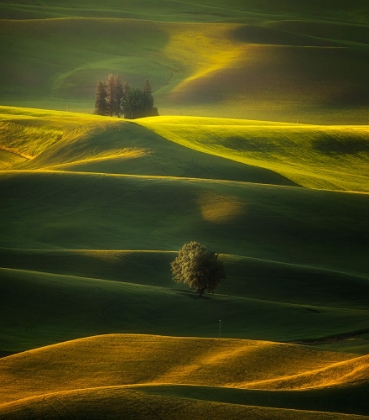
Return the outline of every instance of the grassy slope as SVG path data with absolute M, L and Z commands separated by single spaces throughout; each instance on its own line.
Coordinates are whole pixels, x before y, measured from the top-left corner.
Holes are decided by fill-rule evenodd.
M 218 335 L 219 316 L 223 320 L 222 333 L 224 337 L 246 337 L 282 341 L 315 339 L 347 333 L 350 338 L 358 330 L 368 330 L 368 312 L 361 296 L 367 293 L 367 283 L 362 279 L 356 279 L 357 296 L 346 300 L 344 293 L 352 287 L 349 277 L 340 282 L 341 290 L 325 302 L 319 302 L 321 291 L 337 287 L 336 281 L 325 281 L 311 292 L 311 287 L 301 282 L 294 287 L 301 286 L 300 292 L 291 303 L 286 292 L 281 296 L 276 293 L 264 291 L 264 299 L 258 295 L 255 274 L 251 276 L 251 286 L 234 279 L 228 289 L 239 290 L 238 295 L 222 293 L 204 301 L 199 300 L 183 287 L 169 285 L 169 279 L 159 282 L 147 281 L 148 273 L 140 266 L 126 271 L 118 283 L 79 276 L 55 274 L 27 270 L 1 269 L 1 290 L 5 301 L 2 307 L 1 335 L 3 351 L 17 351 L 89 335 L 112 332 L 129 332 L 154 333 L 168 335 L 213 337 Z M 339 342 L 335 345 L 339 349 L 365 353 L 365 342 L 354 335 L 349 343 Z M 151 269 L 156 279 L 164 272 L 159 270 L 165 256 L 159 256 Z M 148 256 L 144 254 L 135 260 L 127 256 L 122 268 L 135 262 L 148 261 Z M 314 296 L 309 299 L 303 296 L 301 289 Z M 250 297 L 245 296 L 250 288 Z
M 8 204 L 2 208 L 2 218 L 8 220 L 0 235 L 3 246 L 17 248 L 146 249 L 174 250 L 191 237 L 212 244 L 219 252 L 237 254 L 286 262 L 324 267 L 363 275 L 367 274 L 367 262 L 364 257 L 368 231 L 366 218 L 367 195 L 309 191 L 303 189 L 222 182 L 170 179 L 158 177 L 113 176 L 64 172 L 15 172 L 1 175 L 2 196 Z M 169 193 L 173 201 L 165 200 Z
M 16 111 L 16 119 L 7 115 L 0 160 L 3 169 L 17 169 L 1 175 L 2 210 L 1 263 L 1 291 L 7 305 L 2 306 L 1 349 L 15 351 L 81 336 L 111 332 L 144 332 L 178 335 L 217 336 L 219 317 L 223 318 L 223 336 L 284 340 L 335 337 L 331 344 L 325 339 L 319 345 L 367 354 L 367 268 L 365 249 L 368 233 L 365 215 L 367 196 L 307 191 L 277 186 L 292 183 L 272 172 L 177 147 L 141 128 L 92 117 L 88 120 L 46 113 L 37 128 L 32 111 Z M 38 21 L 1 21 L 0 34 L 2 61 L 0 95 L 1 103 L 28 104 L 54 108 L 92 110 L 95 82 L 113 70 L 137 86 L 150 77 L 161 112 L 197 115 L 229 115 L 285 121 L 367 122 L 367 97 L 368 37 L 366 5 L 359 1 L 325 5 L 240 1 L 209 3 L 161 2 L 161 8 L 150 9 L 154 3 L 117 4 L 112 1 L 98 6 L 90 2 L 34 5 L 0 3 L 0 18 L 67 18 Z M 311 377 L 311 365 L 306 380 L 334 382 L 341 378 L 344 386 L 300 392 L 241 391 L 227 388 L 162 386 L 127 389 L 116 387 L 72 391 L 11 403 L 0 408 L 0 418 L 13 418 L 76 416 L 80 418 L 140 414 L 144 417 L 208 418 L 210 409 L 218 418 L 345 418 L 334 411 L 367 414 L 367 385 L 346 386 L 347 376 L 364 372 L 368 363 L 357 364 Z M 230 277 L 219 295 L 205 302 L 191 299 L 189 293 L 170 283 L 168 265 L 175 249 L 191 238 L 200 240 L 222 252 Z M 351 165 L 366 165 L 366 135 L 355 133 L 355 156 L 350 155 Z M 339 188 L 356 189 L 363 181 L 345 167 L 349 182 Z M 338 151 L 324 130 L 320 153 Z M 275 387 L 296 387 L 295 379 L 276 379 Z M 23 380 L 17 359 L 10 382 Z M 246 181 L 272 185 L 267 186 L 214 181 L 210 179 Z M 326 188 L 339 176 L 324 173 Z M 303 162 L 309 169 L 303 180 L 311 180 L 311 165 Z M 62 366 L 60 355 L 55 354 L 56 370 Z M 233 144 L 226 157 L 235 159 Z M 224 22 L 219 25 L 204 25 L 203 21 Z M 218 140 L 216 153 L 226 152 Z M 149 19 L 153 22 L 110 18 L 123 18 Z M 328 159 L 337 171 L 337 159 Z M 52 375 L 44 375 L 43 382 L 51 381 Z M 343 149 L 346 161 L 347 132 Z M 201 178 L 178 180 L 175 176 Z M 237 361 L 225 351 L 226 360 Z M 29 383 L 32 396 L 37 385 Z M 336 20 L 329 25 L 320 19 Z M 190 372 L 199 366 L 189 363 Z M 172 380 L 181 378 L 174 370 Z M 204 384 L 200 370 L 198 384 Z M 69 19 L 79 15 L 88 19 Z M 119 143 L 126 137 L 125 148 Z
M 204 420 L 208 419 L 210 413 L 212 419 L 218 420 L 246 418 L 250 420 L 258 420 L 262 418 L 268 418 L 288 420 L 298 419 L 303 420 L 365 420 L 369 416 L 323 412 L 304 410 L 265 407 L 252 405 L 248 406 L 237 403 L 224 403 L 199 400 L 197 393 L 204 394 L 204 388 L 192 388 L 190 393 L 191 397 L 182 397 L 184 391 L 182 387 L 169 388 L 169 393 L 166 387 L 162 396 L 162 388 L 156 387 L 153 392 L 147 392 L 146 388 L 136 388 L 110 387 L 74 391 L 43 396 L 5 405 L 1 409 L 0 418 L 8 420 L 21 420 L 33 417 L 45 419 L 58 419 L 62 416 L 72 416 L 79 419 L 89 419 L 95 416 L 102 418 L 115 418 L 121 416 L 125 418 L 134 418 L 139 417 L 145 419 L 173 419 L 183 420 L 193 418 Z M 210 395 L 210 400 L 214 398 L 212 389 Z M 215 398 L 221 398 L 218 393 Z
M 368 32 L 361 2 L 337 5 L 333 8 L 295 5 L 290 2 L 277 6 L 268 1 L 258 4 L 254 2 L 229 4 L 219 1 L 216 5 L 212 3 L 196 5 L 191 2 L 162 2 L 158 5 L 151 2 L 138 2 L 134 5 L 112 2 L 103 6 L 82 2 L 61 8 L 56 3 L 40 6 L 3 4 L 3 18 L 47 18 L 49 19 L 2 20 L 0 28 L 1 56 L 5 64 L 1 70 L 0 101 L 7 104 L 40 106 L 50 108 L 92 111 L 96 81 L 113 71 L 134 85 L 142 85 L 148 77 L 153 85 L 157 104 L 161 113 L 243 117 L 274 120 L 357 123 L 367 121 L 368 74 Z M 362 17 L 362 25 L 355 21 L 355 15 Z
M 71 143 L 75 140 L 81 140 L 93 134 L 96 135 L 98 132 L 105 131 L 108 126 L 115 126 L 116 120 L 83 114 L 71 113 L 66 112 L 62 114 L 44 110 L 24 108 L 17 108 L 0 106 L 0 124 L 1 128 L 0 137 L 0 148 L 1 152 L 9 156 L 13 156 L 13 160 L 10 159 L 11 167 L 16 167 L 27 162 L 32 160 L 42 153 L 53 146 L 57 147 L 59 142 L 64 144 L 68 142 Z M 6 167 L 1 165 L 1 169 L 10 169 L 10 165 L 6 163 Z
M 80 418 L 87 418 L 96 407 L 105 416 L 112 411 L 121 414 L 142 411 L 143 418 L 151 418 L 149 413 L 144 412 L 148 407 L 163 418 L 186 418 L 188 410 L 202 416 L 209 415 L 209 410 L 216 409 L 216 416 L 225 415 L 223 410 L 227 410 L 226 418 L 234 418 L 238 415 L 247 415 L 255 418 L 262 413 L 267 415 L 276 414 L 278 418 L 332 418 L 341 418 L 339 412 L 367 415 L 366 394 L 368 387 L 368 358 L 313 350 L 299 346 L 247 340 L 214 340 L 164 337 L 148 335 L 105 335 L 61 344 L 24 353 L 0 360 L 0 368 L 3 382 L 0 398 L 0 414 L 4 418 L 14 418 L 31 412 L 46 415 L 54 408 L 59 414 L 69 413 Z M 268 412 L 266 407 L 283 408 Z M 284 409 L 305 410 L 293 413 Z M 87 410 L 80 411 L 82 404 Z M 219 402 L 229 404 L 224 407 Z
M 224 320 L 224 335 L 230 337 L 247 337 L 274 340 L 303 340 L 339 336 L 354 336 L 354 340 L 333 342 L 335 348 L 364 353 L 366 349 L 367 311 L 367 265 L 365 244 L 368 237 L 366 213 L 368 195 L 309 190 L 294 187 L 283 178 L 272 172 L 192 150 L 168 141 L 139 125 L 91 116 L 45 111 L 3 108 L 3 124 L 12 123 L 24 136 L 40 127 L 40 137 L 45 130 L 61 130 L 61 137 L 51 144 L 37 141 L 12 144 L 20 155 L 26 151 L 31 157 L 24 163 L 15 163 L 11 172 L 7 166 L 0 177 L 0 186 L 3 199 L 0 261 L 2 268 L 2 295 L 12 297 L 6 300 L 2 311 L 14 314 L 12 324 L 7 316 L 2 318 L 2 350 L 13 351 L 103 332 L 151 332 L 169 335 L 215 336 L 220 316 Z M 195 300 L 170 280 L 169 263 L 184 242 L 194 239 L 200 241 L 223 254 L 229 278 L 215 298 L 205 302 Z M 34 296 L 30 306 L 22 304 L 30 293 Z M 247 127 L 246 122 L 239 121 L 239 127 Z M 129 310 L 121 311 L 122 301 Z M 46 148 L 40 152 L 40 143 Z M 105 286 L 104 280 L 113 280 Z M 63 304 L 57 304 L 62 296 Z
M 145 118 L 138 123 L 176 143 L 204 152 L 225 157 L 248 164 L 266 168 L 279 173 L 297 184 L 310 188 L 316 188 L 361 191 L 369 191 L 368 174 L 369 126 L 331 126 L 288 124 L 274 124 L 266 122 L 242 120 L 213 119 L 180 117 Z
M 204 19 L 217 21 L 234 17 L 238 18 L 243 17 L 273 14 L 279 16 L 303 16 L 327 18 L 341 20 L 351 19 L 364 21 L 368 17 L 365 0 L 356 0 L 352 1 L 342 0 L 338 3 L 331 0 L 325 2 L 317 7 L 316 0 L 309 3 L 309 5 L 298 3 L 288 0 L 277 4 L 268 0 L 261 1 L 251 0 L 230 0 L 225 5 L 224 0 L 203 0 L 199 2 L 192 0 L 180 2 L 169 0 L 164 0 L 160 4 L 145 0 L 141 0 L 133 4 L 127 1 L 108 0 L 103 5 L 99 2 L 81 0 L 77 2 L 56 0 L 48 1 L 40 1 L 35 5 L 25 0 L 20 0 L 14 6 L 4 2 L 0 3 L 5 16 L 7 12 L 12 17 L 16 16 L 20 18 L 28 13 L 28 17 L 38 18 L 66 16 L 87 16 L 94 15 L 132 17 L 157 19 L 166 17 L 171 20 Z

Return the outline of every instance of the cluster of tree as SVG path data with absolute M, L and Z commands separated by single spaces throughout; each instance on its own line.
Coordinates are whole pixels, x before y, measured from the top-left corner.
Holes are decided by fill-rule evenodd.
M 206 290 L 212 294 L 215 290 L 226 277 L 225 270 L 222 262 L 218 258 L 218 254 L 209 250 L 203 245 L 193 241 L 186 244 L 184 244 L 175 260 L 171 262 L 171 270 L 173 275 L 173 279 L 177 282 L 182 282 L 188 285 L 191 289 L 195 289 L 199 295 L 201 297 Z
M 121 113 L 126 118 L 131 119 L 150 116 L 155 116 L 159 115 L 156 107 L 154 107 L 154 101 L 151 88 L 149 81 L 147 80 L 143 89 L 135 88 L 131 88 L 126 82 L 122 83 L 120 77 L 115 75 L 110 74 L 106 81 L 98 81 L 96 88 L 96 96 L 94 113 L 98 115 L 111 116 L 115 116 L 120 117 Z

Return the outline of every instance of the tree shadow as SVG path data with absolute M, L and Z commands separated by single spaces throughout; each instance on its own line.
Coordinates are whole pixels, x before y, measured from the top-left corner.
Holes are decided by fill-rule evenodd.
M 195 292 L 194 291 L 182 290 L 173 289 L 176 293 L 176 294 L 187 297 L 191 299 L 198 300 L 196 299 L 205 300 L 209 300 L 210 298 L 209 296 L 205 296 L 205 295 L 200 296 Z

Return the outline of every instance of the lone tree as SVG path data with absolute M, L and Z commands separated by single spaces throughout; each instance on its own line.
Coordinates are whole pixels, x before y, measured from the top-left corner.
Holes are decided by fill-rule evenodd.
M 173 279 L 177 282 L 182 282 L 189 285 L 190 289 L 196 289 L 200 297 L 202 296 L 205 291 L 212 292 L 220 285 L 221 281 L 226 278 L 225 271 L 223 264 L 218 258 L 218 254 L 212 251 L 209 251 L 204 245 L 193 241 L 186 244 L 184 244 L 174 261 L 171 262 L 171 270 L 173 275 Z

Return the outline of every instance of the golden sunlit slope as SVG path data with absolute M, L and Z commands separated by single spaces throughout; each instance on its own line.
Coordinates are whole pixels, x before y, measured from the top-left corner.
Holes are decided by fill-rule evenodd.
M 0 106 L 0 150 L 3 154 L 7 153 L 14 157 L 13 161 L 9 161 L 7 166 L 1 166 L 0 169 L 8 169 L 12 166 L 32 160 L 53 146 L 58 146 L 58 143 L 73 145 L 73 141 L 82 139 L 90 136 L 94 133 L 103 131 L 110 126 L 114 126 L 115 120 L 107 117 L 103 118 L 98 116 L 93 115 L 53 111 L 30 108 L 8 107 Z
M 369 371 L 368 356 L 356 357 L 352 355 L 318 351 L 300 346 L 259 341 L 241 340 L 178 338 L 147 335 L 104 335 L 68 342 L 22 353 L 0 360 L 0 371 L 2 379 L 2 387 L 0 393 L 0 416 L 23 409 L 44 410 L 40 396 L 58 411 L 58 404 L 66 410 L 81 410 L 80 404 L 97 405 L 101 398 L 111 403 L 117 394 L 124 397 L 123 401 L 141 399 L 146 394 L 144 401 L 151 406 L 150 395 L 173 396 L 188 398 L 189 388 L 177 385 L 191 385 L 196 396 L 197 404 L 202 400 L 230 402 L 244 405 L 302 409 L 315 397 L 317 410 L 334 412 L 334 392 L 341 397 L 341 411 L 345 413 L 368 414 L 362 392 L 368 388 Z M 352 388 L 357 394 L 356 406 L 350 402 Z M 246 391 L 264 386 L 267 391 Z M 281 389 L 289 390 L 284 392 L 275 392 Z M 302 388 L 306 390 L 300 398 Z M 171 392 L 170 384 L 175 385 Z M 142 385 L 150 385 L 147 389 Z M 141 405 L 141 400 L 135 410 Z
M 0 107 L 1 146 L 2 156 L 0 162 L 3 169 L 41 169 L 86 172 L 194 177 L 224 179 L 282 185 L 301 185 L 309 188 L 368 192 L 369 125 L 331 126 L 277 123 L 259 121 L 216 118 L 181 117 L 160 117 L 141 119 L 135 124 L 108 118 L 51 111 L 34 111 L 18 108 Z
M 282 185 L 295 185 L 275 172 L 237 162 L 221 157 L 210 156 L 170 142 L 150 130 L 127 121 L 91 115 L 10 107 L 0 107 L 0 170 L 39 169 L 96 173 L 150 175 L 161 176 L 178 176 L 196 178 L 223 179 Z
M 369 192 L 369 125 L 356 125 L 345 126 L 341 125 L 329 126 L 302 124 L 286 124 L 246 120 L 188 117 L 158 117 L 138 120 L 139 124 L 174 142 L 196 150 L 271 170 L 300 185 L 309 188 Z
M 80 390 L 50 394 L 46 396 L 31 398 L 0 406 L 0 418 L 6 420 L 27 420 L 34 418 L 50 420 L 64 418 L 77 418 L 81 420 L 89 420 L 93 418 L 113 418 L 136 419 L 155 420 L 159 418 L 163 420 L 186 420 L 191 419 L 208 420 L 210 415 L 213 420 L 237 420 L 241 418 L 251 420 L 269 419 L 284 420 L 365 420 L 369 417 L 360 415 L 323 412 L 314 410 L 305 410 L 274 408 L 252 405 L 246 405 L 241 402 L 231 403 L 204 401 L 195 396 L 181 396 L 182 389 L 174 393 L 179 395 L 171 395 L 172 388 L 167 396 L 167 388 L 162 396 L 161 389 L 148 390 L 144 388 L 109 387 Z M 203 393 L 203 388 L 198 390 L 193 386 L 192 393 Z

